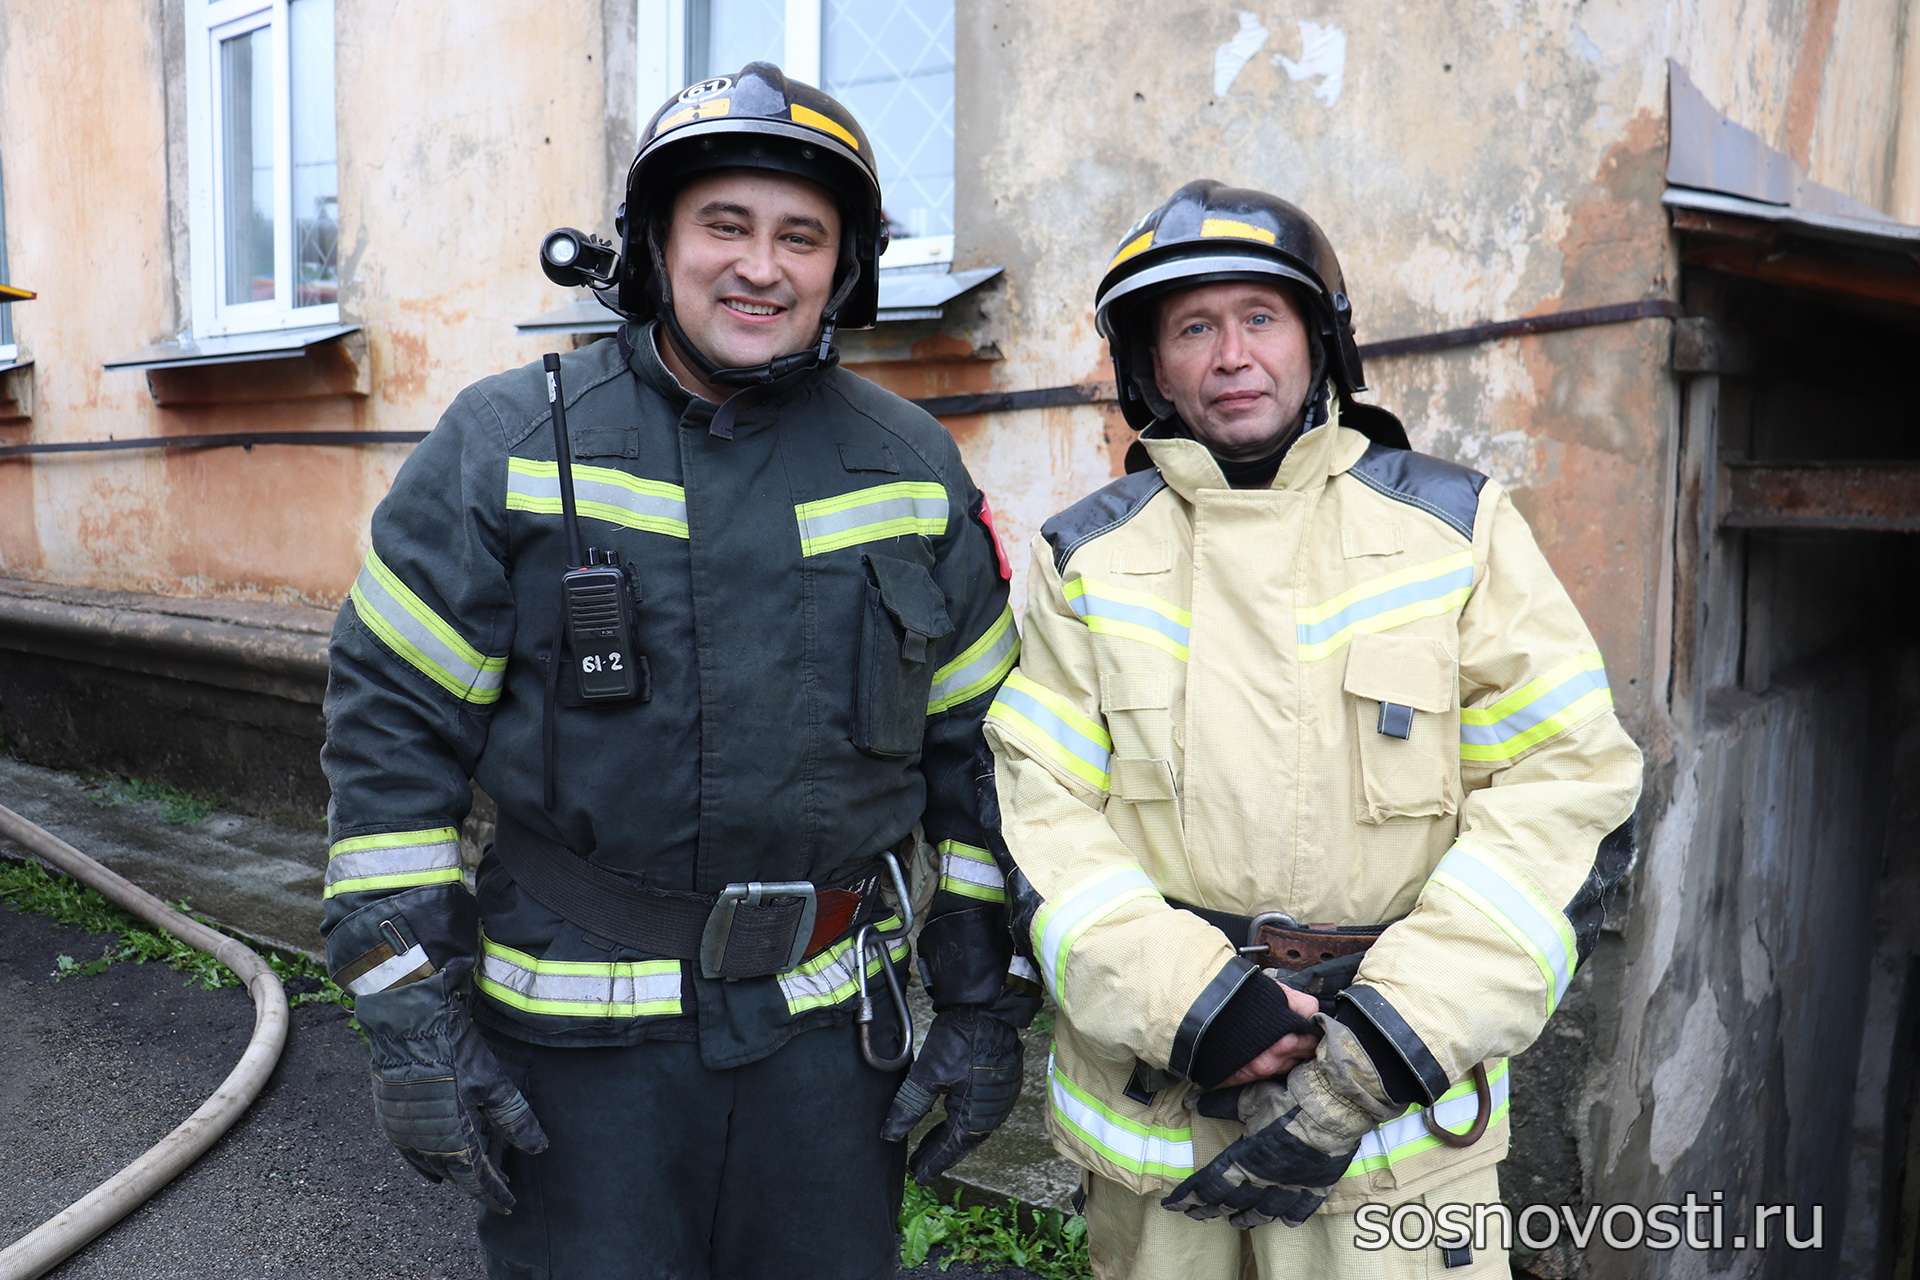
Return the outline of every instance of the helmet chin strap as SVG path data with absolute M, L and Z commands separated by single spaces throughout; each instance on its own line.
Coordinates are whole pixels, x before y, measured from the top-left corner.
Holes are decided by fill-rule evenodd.
M 852 254 L 849 240 L 843 239 L 841 251 L 842 279 L 823 309 L 818 342 L 805 349 L 779 356 L 759 365 L 734 367 L 719 366 L 685 333 L 676 315 L 657 223 L 649 225 L 647 244 L 653 267 L 653 278 L 658 294 L 658 314 L 678 350 L 709 386 L 765 387 L 804 370 L 830 368 L 839 361 L 835 340 L 838 313 L 860 277 L 859 260 Z

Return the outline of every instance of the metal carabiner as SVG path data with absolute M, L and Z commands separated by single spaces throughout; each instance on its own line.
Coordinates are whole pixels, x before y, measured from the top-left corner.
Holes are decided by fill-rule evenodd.
M 907 936 L 914 924 L 913 905 L 897 858 L 891 850 L 882 854 L 901 908 L 902 923 L 896 931 L 880 931 L 870 924 L 861 926 L 856 933 L 853 951 L 858 995 L 855 1021 L 861 1055 L 870 1066 L 880 1071 L 895 1071 L 908 1065 L 913 1060 L 914 1022 L 902 986 L 890 960 L 888 949 L 891 943 Z M 869 995 L 867 970 L 869 948 L 878 944 L 882 972 L 901 1025 L 901 1046 L 897 1054 L 884 1058 L 877 1055 L 871 1046 L 871 1027 L 874 1020 L 874 1005 Z

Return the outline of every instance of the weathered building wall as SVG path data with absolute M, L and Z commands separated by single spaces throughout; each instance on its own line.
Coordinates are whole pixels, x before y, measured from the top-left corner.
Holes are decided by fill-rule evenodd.
M 1746 1231 L 1756 1204 L 1795 1204 L 1799 1237 L 1810 1238 L 1819 1204 L 1824 1240 L 1837 1246 L 1846 1214 L 1850 1130 L 1867 990 L 1861 979 L 1874 939 L 1870 928 L 1887 810 L 1885 755 L 1894 716 L 1884 697 L 1893 666 L 1863 662 L 1829 665 L 1763 697 L 1725 690 L 1708 699 L 1700 734 L 1681 754 L 1672 800 L 1649 835 L 1635 892 L 1630 957 L 1601 1021 L 1616 1044 L 1588 1125 L 1586 1156 L 1602 1202 L 1650 1204 L 1684 1200 L 1723 1204 L 1732 1229 Z M 1637 1257 L 1596 1250 L 1588 1258 L 1595 1278 L 1690 1275 L 1703 1257 Z M 1730 1277 L 1803 1275 L 1804 1260 L 1776 1244 L 1772 1250 L 1724 1254 Z
M 536 358 L 544 343 L 515 333 L 511 323 L 552 306 L 557 294 L 538 272 L 534 253 L 544 231 L 609 204 L 598 8 L 583 5 L 574 23 L 551 23 L 550 7 L 527 0 L 444 6 L 338 0 L 336 80 L 343 316 L 367 331 L 373 394 L 284 401 L 272 389 L 251 403 L 156 407 L 139 372 L 106 372 L 101 365 L 187 328 L 188 286 L 182 0 L 110 0 L 86 5 L 24 0 L 0 8 L 0 120 L 12 272 L 42 295 L 15 310 L 17 335 L 34 356 L 37 404 L 28 428 L 35 443 L 253 429 L 418 430 L 430 427 L 457 390 L 480 376 Z M 367 516 L 405 455 L 403 447 L 94 455 L 0 464 L 0 575 L 163 594 L 333 604 L 343 597 L 364 545 Z M 30 438 L 22 427 L 0 427 L 0 441 Z
M 1090 314 L 1095 283 L 1123 228 L 1184 180 L 1205 175 L 1282 192 L 1314 213 L 1341 253 L 1364 342 L 1549 311 L 1678 295 L 1677 265 L 1663 208 L 1668 57 L 1720 108 L 1828 184 L 1908 221 L 1920 221 L 1920 24 L 1910 0 L 1613 0 L 1351 6 L 1331 0 L 1184 0 L 1120 12 L 1109 4 L 957 0 L 957 269 L 996 263 L 1005 275 L 950 306 L 948 318 L 853 337 L 848 358 L 915 396 L 1102 383 L 1112 374 Z M 452 6 L 337 0 L 343 316 L 367 329 L 371 396 L 157 409 L 138 375 L 99 366 L 184 327 L 186 305 L 185 143 L 180 61 L 182 0 L 11 0 L 0 9 L 0 125 L 13 275 L 43 295 L 14 311 L 41 401 L 30 424 L 0 427 L 0 441 L 50 441 L 252 428 L 425 429 L 462 385 L 552 347 L 511 325 L 560 301 L 533 262 L 537 237 L 558 223 L 607 230 L 633 136 L 632 5 L 625 0 L 479 0 Z M 1776 1163 L 1724 1176 L 1680 1137 L 1712 1139 L 1747 1100 L 1778 1098 L 1800 1058 L 1761 1081 L 1738 1055 L 1756 1027 L 1810 1034 L 1821 1014 L 1776 979 L 1797 941 L 1745 927 L 1762 918 L 1844 919 L 1859 885 L 1739 880 L 1818 846 L 1806 815 L 1841 784 L 1810 757 L 1840 744 L 1861 708 L 1858 689 L 1800 685 L 1774 702 L 1718 702 L 1719 719 L 1677 714 L 1668 701 L 1672 651 L 1692 622 L 1673 617 L 1675 531 L 1681 392 L 1668 370 L 1669 322 L 1653 320 L 1369 363 L 1373 399 L 1402 413 L 1417 446 L 1473 465 L 1507 483 L 1595 631 L 1625 720 L 1650 757 L 1635 914 L 1605 940 L 1545 1044 L 1520 1065 L 1517 1182 L 1561 1198 L 1627 1199 L 1694 1185 L 1776 1191 Z M 334 605 L 352 577 L 371 512 L 404 450 L 265 449 L 0 462 L 0 577 L 197 596 Z M 1115 475 L 1129 434 L 1111 405 L 981 415 L 948 423 L 999 514 L 1024 592 L 1024 544 L 1046 516 Z M 1798 798 L 1789 818 L 1739 825 L 1766 795 Z M 1776 1159 L 1801 1151 L 1816 1112 L 1802 1112 Z M 71 269 L 73 244 L 110 264 L 103 274 Z M 1709 1067 L 1731 1083 L 1702 1097 Z

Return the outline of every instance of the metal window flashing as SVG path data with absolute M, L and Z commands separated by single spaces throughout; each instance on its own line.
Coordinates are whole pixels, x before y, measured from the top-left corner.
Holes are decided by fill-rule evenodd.
M 1920 241 L 1920 226 L 1903 223 L 1838 190 L 1813 182 L 1790 157 L 1767 145 L 1757 134 L 1721 114 L 1694 83 L 1683 64 L 1669 59 L 1669 149 L 1663 206 L 1733 216 L 1787 226 L 1806 238 L 1906 251 Z
M 1003 268 L 996 265 L 953 271 L 942 265 L 920 267 L 884 268 L 880 271 L 877 323 L 941 319 L 947 303 L 1002 273 Z M 611 334 L 624 322 L 591 296 L 580 296 L 559 307 L 514 324 L 517 331 L 527 334 Z
M 107 370 L 154 370 L 297 359 L 314 346 L 340 339 L 360 331 L 361 326 L 353 324 L 331 324 L 318 326 L 205 338 L 183 337 L 156 343 L 119 360 L 104 363 Z
M 1824 213 L 1716 192 L 1668 186 L 1661 201 L 1666 207 L 1724 214 L 1782 225 L 1812 239 L 1907 251 L 1920 244 L 1920 227 L 1884 218 L 1870 218 Z

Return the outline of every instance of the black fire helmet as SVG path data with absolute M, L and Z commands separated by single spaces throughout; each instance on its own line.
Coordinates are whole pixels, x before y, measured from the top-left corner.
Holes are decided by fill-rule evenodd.
M 808 363 L 801 356 L 825 358 L 836 328 L 866 329 L 875 322 L 878 306 L 878 263 L 888 241 L 873 147 L 858 122 L 836 99 L 817 88 L 789 78 L 774 64 L 754 61 L 737 72 L 694 83 L 667 101 L 646 124 L 627 178 L 625 201 L 619 219 L 623 268 L 618 294 L 619 310 L 636 321 L 659 316 L 707 377 L 726 382 L 759 382 Z M 752 370 L 719 370 L 686 339 L 674 318 L 659 235 L 678 189 L 693 175 L 728 168 L 768 169 L 808 179 L 831 193 L 842 213 L 841 260 L 833 291 L 824 313 L 818 351 L 798 352 Z
M 1110 344 L 1121 408 L 1129 424 L 1139 431 L 1167 412 L 1153 386 L 1149 352 L 1155 300 L 1173 291 L 1208 283 L 1245 280 L 1278 282 L 1305 307 L 1310 333 L 1324 354 L 1347 417 L 1357 408 L 1359 419 L 1384 418 L 1388 422 L 1349 422 L 1373 437 L 1406 448 L 1404 432 L 1385 410 L 1353 404 L 1352 395 L 1366 388 L 1353 328 L 1353 314 L 1339 263 L 1328 238 L 1303 210 L 1273 195 L 1202 179 L 1187 183 L 1126 231 L 1101 280 L 1096 295 L 1096 327 Z

